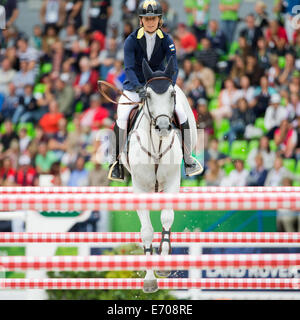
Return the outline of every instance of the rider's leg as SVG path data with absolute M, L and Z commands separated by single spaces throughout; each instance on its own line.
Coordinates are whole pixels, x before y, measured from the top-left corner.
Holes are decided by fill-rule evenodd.
M 117 110 L 117 120 L 115 124 L 114 129 L 115 139 L 112 140 L 112 157 L 108 177 L 111 180 L 120 181 L 124 181 L 124 169 L 123 165 L 119 162 L 119 155 L 123 148 L 124 144 L 126 140 L 127 132 L 127 126 L 129 115 L 132 109 L 138 105 L 127 105 L 119 104 Z M 137 103 L 140 101 L 137 93 L 128 91 L 124 91 L 124 92 L 128 98 Z M 119 102 L 120 103 L 124 103 L 129 101 L 125 96 L 121 96 Z
M 180 123 L 180 127 L 182 138 L 182 146 L 183 156 L 185 168 L 185 172 L 187 176 L 192 176 L 200 174 L 203 172 L 203 168 L 201 164 L 199 163 L 197 159 L 193 158 L 191 154 L 192 152 L 191 129 L 190 131 L 189 122 L 187 116 L 184 109 L 180 104 L 176 104 L 175 111 L 177 116 Z

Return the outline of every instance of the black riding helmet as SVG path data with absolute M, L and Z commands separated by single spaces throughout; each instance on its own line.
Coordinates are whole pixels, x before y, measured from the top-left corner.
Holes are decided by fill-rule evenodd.
M 138 13 L 139 17 L 145 17 L 158 16 L 162 16 L 162 8 L 160 3 L 156 0 L 143 0 L 145 1 L 141 1 L 138 7 Z

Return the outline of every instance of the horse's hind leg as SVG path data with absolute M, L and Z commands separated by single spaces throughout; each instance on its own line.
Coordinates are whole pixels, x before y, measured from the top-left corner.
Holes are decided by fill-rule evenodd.
M 139 210 L 137 211 L 141 224 L 141 238 L 143 243 L 145 255 L 152 255 L 153 251 L 152 246 L 152 242 L 154 234 L 154 233 L 150 217 L 150 212 L 147 210 Z M 146 271 L 146 275 L 144 281 L 143 291 L 146 293 L 152 293 L 157 291 L 158 287 L 157 280 L 152 269 L 147 269 Z

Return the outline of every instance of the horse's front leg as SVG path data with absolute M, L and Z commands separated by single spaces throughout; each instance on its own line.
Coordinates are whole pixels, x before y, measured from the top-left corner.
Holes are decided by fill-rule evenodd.
M 154 232 L 151 221 L 150 217 L 150 213 L 149 210 L 139 210 L 137 211 L 141 224 L 141 238 L 143 243 L 145 255 L 147 256 L 152 255 L 153 252 L 152 243 Z M 146 271 L 146 275 L 144 281 L 143 291 L 146 293 L 152 293 L 157 291 L 158 287 L 157 280 L 152 269 L 147 269 Z

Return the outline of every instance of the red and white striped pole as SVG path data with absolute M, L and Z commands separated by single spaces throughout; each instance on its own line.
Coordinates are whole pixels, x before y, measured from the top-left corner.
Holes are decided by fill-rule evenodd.
M 157 279 L 159 289 L 181 289 L 232 290 L 241 290 L 245 289 L 250 290 L 300 290 L 300 279 L 282 278 L 278 279 L 264 278 L 246 279 L 248 278 L 222 279 L 217 278 L 213 279 L 190 279 L 188 278 L 176 279 L 169 278 L 171 279 Z M 56 289 L 65 290 L 95 290 L 116 289 L 120 290 L 131 289 L 142 289 L 144 280 L 142 279 L 124 279 L 120 278 L 114 279 L 105 278 L 105 279 L 96 278 L 76 279 L 72 278 L 62 279 L 55 279 L 0 279 L 0 289 L 43 289 L 52 290 Z
M 0 267 L 7 271 L 35 269 L 36 270 L 40 269 L 53 270 L 143 270 L 147 269 L 164 270 L 183 270 L 195 268 L 238 267 L 291 267 L 300 265 L 300 254 L 224 254 L 208 255 L 195 256 L 191 255 L 147 256 L 143 255 L 121 256 L 105 256 L 107 255 L 82 257 L 83 256 L 65 256 L 43 257 L 7 256 L 0 257 Z
M 141 242 L 141 234 L 138 232 L 84 232 L 48 233 L 2 232 L 0 235 L 0 243 L 137 243 Z M 300 245 L 300 233 L 286 232 L 171 232 L 171 241 L 175 243 L 259 243 L 292 244 L 299 243 Z M 155 232 L 153 242 L 161 242 L 161 232 Z

